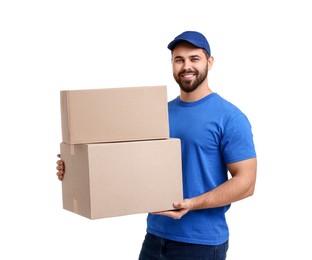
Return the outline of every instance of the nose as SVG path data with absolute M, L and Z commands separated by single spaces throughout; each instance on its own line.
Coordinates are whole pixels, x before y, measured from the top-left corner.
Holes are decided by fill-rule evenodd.
M 186 70 L 190 69 L 191 67 L 191 62 L 189 60 L 185 60 L 183 64 L 183 69 Z

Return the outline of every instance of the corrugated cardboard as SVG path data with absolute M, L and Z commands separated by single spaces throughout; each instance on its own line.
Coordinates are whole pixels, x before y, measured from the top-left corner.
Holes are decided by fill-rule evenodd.
M 167 93 L 166 86 L 151 86 L 149 87 L 137 87 L 115 88 L 80 90 L 64 90 L 60 92 L 61 106 L 62 141 L 70 144 L 127 141 L 169 138 L 169 129 L 167 99 Z
M 181 201 L 183 197 L 180 143 L 180 139 L 171 139 L 128 142 L 85 144 L 70 145 L 70 144 L 61 143 L 61 157 L 65 164 L 65 174 L 62 182 L 63 202 L 63 208 L 88 218 L 93 219 L 141 213 L 169 210 L 173 209 L 172 205 L 173 201 Z

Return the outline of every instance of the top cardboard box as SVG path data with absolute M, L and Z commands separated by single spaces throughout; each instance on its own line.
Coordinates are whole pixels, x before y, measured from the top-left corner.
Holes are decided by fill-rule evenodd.
M 167 99 L 167 91 L 166 86 L 150 86 L 148 87 L 135 87 L 113 88 L 75 90 L 64 90 L 60 92 L 61 106 L 62 139 L 64 143 L 73 144 L 124 141 L 133 141 L 169 138 L 169 129 Z

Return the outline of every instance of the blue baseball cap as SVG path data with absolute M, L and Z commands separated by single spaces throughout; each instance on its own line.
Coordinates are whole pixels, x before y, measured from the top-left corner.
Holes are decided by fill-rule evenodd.
M 167 47 L 168 47 L 168 49 L 172 51 L 177 43 L 181 42 L 182 41 L 186 41 L 194 45 L 195 46 L 204 49 L 211 57 L 211 53 L 210 46 L 207 40 L 204 35 L 198 32 L 194 31 L 186 31 L 182 33 L 174 38 L 174 40 L 169 43 Z

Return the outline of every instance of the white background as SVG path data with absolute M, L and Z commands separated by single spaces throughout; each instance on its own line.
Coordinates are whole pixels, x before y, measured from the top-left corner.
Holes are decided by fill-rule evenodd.
M 252 124 L 259 161 L 257 186 L 254 196 L 234 204 L 227 215 L 231 233 L 228 260 L 299 259 L 312 259 L 311 244 L 311 144 L 311 64 L 312 52 L 311 27 L 312 21 L 309 1 L 207 1 L 169 0 L 165 1 L 123 0 L 106 1 L 58 0 L 51 1 L 37 0 L 20 1 L 14 0 L 2 0 L 0 4 L 0 97 L 1 129 L 0 236 L 1 240 L 0 259 L 83 259 L 136 260 L 140 250 L 146 227 L 146 214 L 140 214 L 92 221 L 62 209 L 61 184 L 57 179 L 55 169 L 61 134 L 59 99 L 59 91 L 66 89 L 143 86 L 165 84 L 168 88 L 168 100 L 176 97 L 180 92 L 172 77 L 169 51 L 166 46 L 176 35 L 186 30 L 198 30 L 206 35 L 210 43 L 215 62 L 209 76 L 210 87 L 246 112 Z

